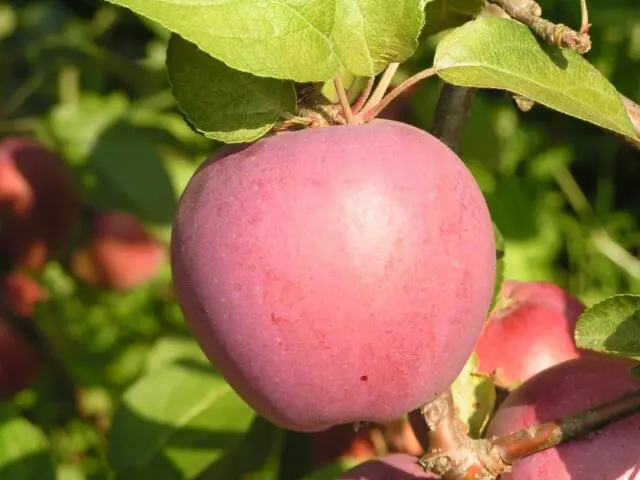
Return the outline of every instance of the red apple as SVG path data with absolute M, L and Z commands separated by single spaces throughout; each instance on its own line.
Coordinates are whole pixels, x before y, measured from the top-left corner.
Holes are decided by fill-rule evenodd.
M 476 346 L 479 372 L 493 375 L 497 385 L 504 388 L 511 389 L 541 371 L 566 360 L 577 357 L 580 353 L 575 344 L 574 335 L 576 321 L 585 308 L 581 302 L 554 284 L 542 282 L 521 282 L 508 280 L 504 283 L 498 303 L 492 312 Z
M 461 371 L 483 327 L 493 295 L 496 259 L 493 229 L 486 203 L 474 178 L 459 157 L 438 140 L 423 131 L 397 122 L 374 120 L 366 124 L 306 129 L 263 138 L 245 149 L 209 163 L 193 176 L 181 197 L 172 232 L 171 263 L 176 296 L 188 324 L 206 355 L 240 396 L 259 413 L 280 427 L 303 432 L 318 432 L 339 424 L 364 421 L 384 424 L 393 421 L 446 389 Z
M 25 274 L 18 272 L 13 272 L 3 278 L 0 282 L 0 286 L 3 303 L 16 314 L 22 317 L 29 317 L 33 316 L 36 303 L 47 299 L 47 293 L 37 282 Z
M 72 255 L 71 270 L 76 277 L 87 284 L 117 290 L 127 290 L 132 289 L 148 281 L 157 275 L 166 257 L 166 248 L 145 231 L 144 227 L 133 215 L 122 212 L 103 212 L 96 215 L 88 244 L 78 248 Z
M 41 371 L 41 362 L 33 346 L 27 341 L 22 332 L 18 331 L 8 319 L 0 314 L 0 399 L 7 399 L 30 386 L 34 383 Z M 44 299 L 46 295 L 40 286 L 28 277 L 19 273 L 14 273 L 0 280 L 0 294 L 2 298 L 2 303 L 7 307 L 7 311 L 24 318 L 15 318 L 14 321 L 31 321 L 30 317 L 33 313 L 36 302 Z
M 56 256 L 68 241 L 78 219 L 79 205 L 75 190 L 67 170 L 58 157 L 33 140 L 19 137 L 11 137 L 0 142 L 0 266 L 11 269 L 19 267 L 30 269 L 37 269 Z
M 488 429 L 487 436 L 501 436 L 568 415 L 575 414 L 606 402 L 612 401 L 624 394 L 640 388 L 640 381 L 631 374 L 630 368 L 638 363 L 628 359 L 592 352 L 579 358 L 562 363 L 543 371 L 531 378 L 511 393 L 498 410 Z M 640 413 L 613 423 L 591 436 L 565 443 L 561 445 L 538 453 L 518 461 L 510 474 L 503 476 L 503 480 L 640 480 Z

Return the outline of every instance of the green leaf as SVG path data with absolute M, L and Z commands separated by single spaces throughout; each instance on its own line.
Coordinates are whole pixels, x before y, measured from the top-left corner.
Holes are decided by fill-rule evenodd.
M 167 170 L 164 149 L 179 146 L 179 142 L 165 130 L 140 124 L 133 114 L 138 112 L 120 95 L 114 94 L 106 97 L 87 95 L 74 104 L 57 106 L 51 112 L 48 123 L 54 139 L 70 165 L 85 201 L 94 207 L 105 210 L 122 210 L 134 214 L 143 222 L 168 225 L 172 222 L 179 194 L 174 188 L 171 178 Z
M 640 379 L 640 365 L 635 365 L 631 370 L 632 374 L 638 378 Z
M 448 34 L 438 45 L 433 64 L 439 69 L 439 76 L 444 80 L 455 85 L 501 89 L 520 94 L 548 107 L 633 138 L 637 138 L 617 91 L 601 73 L 580 55 L 570 50 L 549 45 L 538 40 L 527 27 L 516 21 L 494 17 L 483 17 L 468 23 Z
M 52 460 L 49 453 L 49 445 L 44 433 L 26 420 L 18 415 L 14 408 L 9 404 L 0 404 L 0 480 L 47 480 L 55 478 L 55 472 Z
M 255 413 L 234 392 L 228 384 L 207 365 L 186 361 L 169 365 L 165 368 L 155 370 L 135 383 L 125 394 L 121 405 L 116 412 L 109 438 L 109 448 L 108 457 L 111 468 L 121 471 L 121 478 L 194 479 L 241 441 L 250 426 Z
M 494 384 L 489 376 L 476 373 L 478 360 L 476 355 L 472 354 L 468 360 L 464 368 L 452 386 L 452 392 L 455 406 L 458 411 L 459 417 L 468 427 L 470 436 L 474 438 L 480 438 L 490 419 L 493 412 L 496 400 L 496 392 Z
M 198 344 L 192 337 L 182 336 L 167 336 L 158 340 L 148 355 L 147 360 L 147 369 L 149 371 L 165 367 L 170 364 L 185 360 L 196 361 L 207 365 L 208 361 Z
M 276 478 L 284 439 L 284 430 L 278 428 L 263 418 L 256 416 L 248 432 L 239 443 L 232 448 L 218 461 L 214 463 L 198 476 L 198 480 L 208 480 L 246 478 L 253 480 L 268 480 Z
M 610 297 L 594 305 L 586 310 L 578 320 L 575 336 L 577 345 L 584 348 L 634 357 L 640 357 L 640 296 L 626 294 Z
M 330 80 L 342 67 L 357 76 L 372 76 L 380 72 L 391 62 L 401 62 L 409 57 L 417 46 L 417 39 L 424 22 L 424 0 L 403 0 L 395 1 L 373 0 L 268 0 L 257 2 L 250 0 L 108 0 L 155 21 L 193 43 L 212 56 L 232 68 L 264 77 L 294 80 L 300 82 Z
M 296 106 L 296 98 L 293 82 L 260 77 L 230 68 L 201 50 L 194 44 L 174 34 L 169 41 L 167 52 L 167 68 L 174 95 L 181 109 L 196 129 L 208 137 L 228 143 L 251 142 L 268 132 L 283 113 L 294 113 Z

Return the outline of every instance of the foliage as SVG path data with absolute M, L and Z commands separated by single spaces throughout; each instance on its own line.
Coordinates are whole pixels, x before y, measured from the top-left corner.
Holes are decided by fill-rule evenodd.
M 640 17 L 636 0 L 591 3 L 593 49 L 584 59 L 567 50 L 540 44 L 526 28 L 512 21 L 482 18 L 466 23 L 477 9 L 477 2 L 460 0 L 405 0 L 401 2 L 369 1 L 204 2 L 120 0 L 109 3 L 96 0 L 20 0 L 0 5 L 0 135 L 32 135 L 63 156 L 87 211 L 120 210 L 133 214 L 165 245 L 178 199 L 192 173 L 220 144 L 252 141 L 298 113 L 299 82 L 328 82 L 339 72 L 347 79 L 381 73 L 389 62 L 403 62 L 394 83 L 434 64 L 441 69 L 439 76 L 449 82 L 493 89 L 477 93 L 460 152 L 481 186 L 504 241 L 504 278 L 554 281 L 592 306 L 579 321 L 577 339 L 583 346 L 640 357 L 639 301 L 640 287 L 640 164 L 638 154 L 602 129 L 634 135 L 615 90 L 640 100 Z M 339 462 L 314 476 L 299 450 L 306 436 L 279 430 L 255 415 L 211 368 L 186 329 L 173 294 L 167 261 L 153 280 L 131 291 L 110 291 L 84 286 L 69 271 L 70 252 L 86 239 L 89 221 L 85 221 L 59 262 L 52 262 L 36 277 L 50 297 L 38 306 L 34 316 L 60 362 L 50 362 L 34 387 L 0 406 L 0 479 L 74 480 L 120 478 L 197 479 L 240 478 L 265 479 L 328 478 L 347 466 Z M 429 129 L 440 83 L 427 78 L 410 98 L 399 99 L 408 106 L 404 121 Z M 577 2 L 544 1 L 545 17 L 578 26 Z M 532 112 L 520 112 L 504 89 L 538 101 Z M 493 393 L 472 383 L 465 388 L 480 388 L 484 401 L 493 404 Z M 473 431 L 479 431 L 487 421 L 481 414 Z

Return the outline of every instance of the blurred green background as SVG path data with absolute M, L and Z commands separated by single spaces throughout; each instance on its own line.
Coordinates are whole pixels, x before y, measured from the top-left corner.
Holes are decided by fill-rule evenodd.
M 249 478 L 298 478 L 307 467 L 298 454 L 305 436 L 280 432 L 257 420 L 218 377 L 202 371 L 203 360 L 185 328 L 171 290 L 167 261 L 153 280 L 125 293 L 84 286 L 69 273 L 70 254 L 87 236 L 87 219 L 60 261 L 51 263 L 35 278 L 48 291 L 48 300 L 39 304 L 34 317 L 59 358 L 60 365 L 49 368 L 34 387 L 15 398 L 0 419 L 0 479 L 54 478 L 12 466 L 6 450 L 15 438 L 31 438 L 34 452 L 50 447 L 58 479 L 113 478 L 114 465 L 122 473 L 116 478 L 241 478 L 237 464 L 255 471 Z M 168 33 L 156 25 L 98 0 L 16 0 L 0 4 L 0 138 L 15 134 L 35 137 L 61 156 L 70 169 L 84 205 L 84 219 L 100 209 L 131 212 L 166 246 L 172 217 L 181 190 L 197 166 L 219 145 L 192 133 L 173 103 L 163 65 Z M 593 126 L 538 106 L 523 114 L 506 93 L 482 91 L 476 96 L 460 153 L 478 179 L 506 243 L 506 278 L 553 281 L 590 304 L 615 293 L 640 293 L 640 153 Z M 594 47 L 586 56 L 625 95 L 640 102 L 640 8 L 637 0 L 595 1 L 589 2 Z M 404 120 L 428 129 L 440 85 L 430 78 L 399 109 Z M 543 0 L 544 17 L 570 25 L 580 25 L 579 1 Z M 437 38 L 430 37 L 400 72 L 399 78 L 430 65 Z M 219 436 L 214 442 L 206 428 L 218 430 Z M 220 393 L 217 400 L 206 401 L 211 391 Z M 139 412 L 154 420 L 141 423 Z

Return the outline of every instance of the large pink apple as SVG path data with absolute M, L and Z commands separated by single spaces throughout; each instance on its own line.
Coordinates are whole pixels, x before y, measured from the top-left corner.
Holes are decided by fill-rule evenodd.
M 177 297 L 186 319 L 207 356 L 239 394 L 258 412 L 279 426 L 300 431 L 319 431 L 334 425 L 356 421 L 391 422 L 446 389 L 458 375 L 473 348 L 488 313 L 495 277 L 495 245 L 489 212 L 477 184 L 461 160 L 441 142 L 423 131 L 393 121 L 375 120 L 365 125 L 327 127 L 286 133 L 261 140 L 248 147 L 201 168 L 190 181 L 180 201 L 172 236 L 172 271 Z
M 510 389 L 543 370 L 566 360 L 577 357 L 580 353 L 575 344 L 574 335 L 576 321 L 585 308 L 581 302 L 554 284 L 545 282 L 525 282 L 506 280 L 502 287 L 499 300 L 486 325 L 476 346 L 479 371 L 493 375 L 497 385 Z
M 487 436 L 502 436 L 541 423 L 558 419 L 615 399 L 626 393 L 640 388 L 640 381 L 631 374 L 630 368 L 637 363 L 627 359 L 592 352 L 588 355 L 559 364 L 536 375 L 512 392 L 496 413 L 488 429 Z M 557 447 L 535 454 L 516 463 L 511 473 L 504 476 L 503 480 L 640 480 L 640 413 L 609 425 L 595 435 L 563 444 Z

